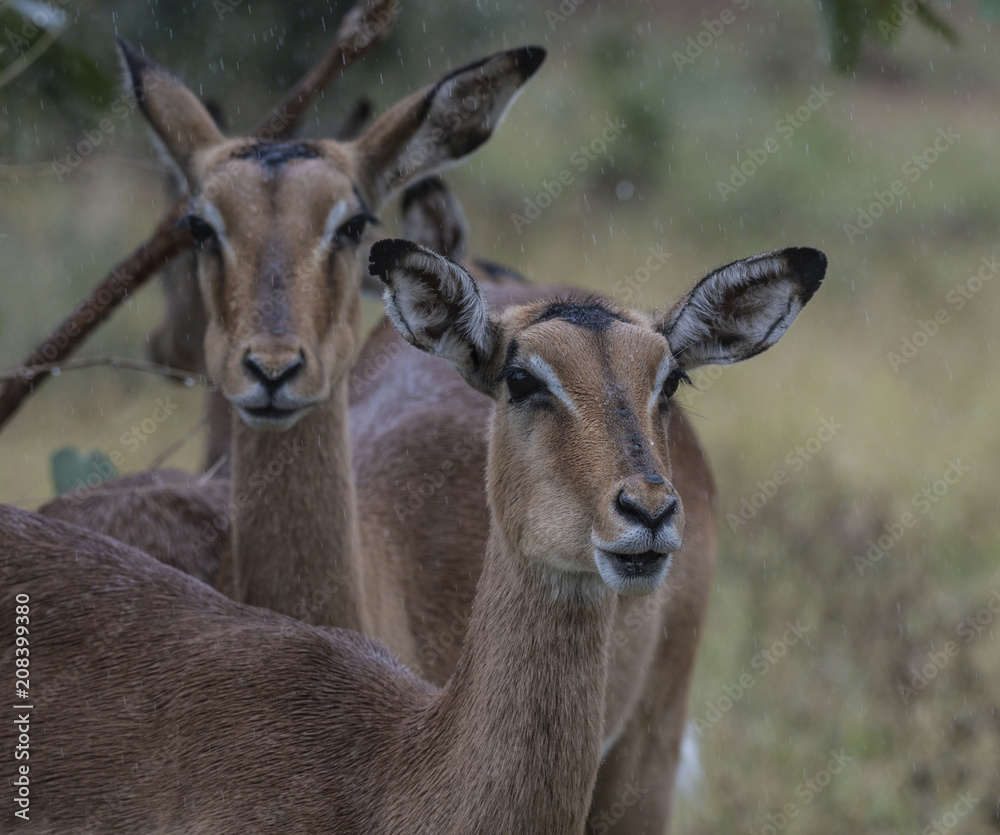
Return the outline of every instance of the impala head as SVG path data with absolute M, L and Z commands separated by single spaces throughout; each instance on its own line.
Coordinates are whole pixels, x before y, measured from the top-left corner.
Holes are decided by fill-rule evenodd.
M 209 321 L 205 341 L 207 368 L 247 424 L 263 428 L 285 429 L 330 395 L 331 386 L 350 371 L 360 342 L 360 243 L 380 207 L 396 190 L 471 153 L 491 135 L 522 85 L 540 65 L 545 51 L 535 46 L 502 52 L 454 72 L 397 103 L 360 137 L 347 143 L 331 140 L 273 141 L 225 138 L 196 96 L 174 77 L 120 42 L 134 93 L 152 127 L 187 180 L 189 195 L 188 225 L 198 248 L 199 278 Z
M 471 386 L 496 400 L 487 473 L 494 521 L 512 547 L 556 573 L 598 577 L 616 593 L 634 595 L 653 592 L 668 574 L 671 553 L 681 547 L 683 506 L 672 485 L 667 436 L 673 394 L 688 372 L 703 364 L 730 364 L 758 354 L 777 342 L 821 283 L 827 262 L 822 253 L 812 249 L 788 249 L 767 253 L 720 268 L 702 280 L 660 318 L 621 308 L 602 297 L 578 297 L 511 307 L 498 314 L 488 312 L 474 280 L 458 265 L 410 241 L 386 240 L 372 246 L 370 270 L 384 281 L 387 313 L 404 338 L 422 350 L 448 359 Z

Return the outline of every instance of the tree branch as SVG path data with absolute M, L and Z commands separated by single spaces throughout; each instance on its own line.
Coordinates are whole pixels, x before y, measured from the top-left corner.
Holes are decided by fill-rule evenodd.
M 256 130 L 256 136 L 269 140 L 285 135 L 291 130 L 318 95 L 333 79 L 338 72 L 342 75 L 346 68 L 375 49 L 388 35 L 395 21 L 399 0 L 362 0 L 345 15 L 331 45 L 323 55 L 266 115 Z
M 178 224 L 186 209 L 186 200 L 182 198 L 175 203 L 155 228 L 151 237 L 116 265 L 84 301 L 19 364 L 20 373 L 10 379 L 0 392 L 0 428 L 12 416 L 30 393 L 49 376 L 48 370 L 64 361 L 115 308 L 125 298 L 141 286 L 149 276 L 191 245 L 190 231 Z M 336 74 L 377 47 L 387 36 L 395 20 L 399 0 L 361 0 L 345 16 L 336 34 L 334 42 L 308 72 L 268 113 L 255 134 L 260 138 L 268 141 L 287 134 L 318 95 Z

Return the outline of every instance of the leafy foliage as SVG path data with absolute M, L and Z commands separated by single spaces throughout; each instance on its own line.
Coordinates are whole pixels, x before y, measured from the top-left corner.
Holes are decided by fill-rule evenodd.
M 820 10 L 827 27 L 831 64 L 840 71 L 846 72 L 854 68 L 859 62 L 866 37 L 872 37 L 884 43 L 891 42 L 911 19 L 916 19 L 924 26 L 952 43 L 958 43 L 958 35 L 948 22 L 938 15 L 925 0 L 818 0 Z M 995 14 L 1000 8 L 998 0 L 982 0 L 981 9 L 984 15 Z

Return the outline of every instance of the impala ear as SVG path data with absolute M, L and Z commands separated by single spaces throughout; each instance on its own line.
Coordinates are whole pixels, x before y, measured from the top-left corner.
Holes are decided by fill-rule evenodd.
M 525 47 L 499 53 L 455 71 L 434 84 L 403 99 L 386 113 L 353 145 L 360 157 L 362 172 L 360 186 L 377 208 L 393 192 L 420 178 L 454 163 L 473 151 L 486 141 L 503 118 L 524 82 L 533 75 L 545 58 L 545 50 L 539 47 Z
M 401 230 L 405 239 L 417 242 L 454 261 L 461 263 L 467 252 L 468 225 L 461 202 L 440 176 L 432 175 L 416 182 L 404 191 L 401 202 L 402 220 Z
M 119 38 L 117 42 L 126 71 L 131 91 L 155 133 L 183 174 L 190 180 L 193 167 L 193 159 L 197 153 L 223 142 L 225 138 L 207 109 L 190 90 L 167 70 L 136 52 L 127 42 Z
M 656 327 L 666 338 L 681 368 L 687 371 L 705 364 L 730 364 L 747 359 L 767 349 L 779 340 L 820 285 L 827 267 L 827 260 L 823 252 L 808 248 L 789 248 L 765 253 L 721 267 L 704 278 L 666 313 Z
M 411 241 L 387 238 L 372 245 L 368 270 L 385 283 L 384 299 L 387 315 L 402 336 L 414 347 L 449 361 L 473 388 L 489 394 L 486 372 L 495 349 L 495 325 L 487 314 L 486 306 L 477 284 L 461 266 Z

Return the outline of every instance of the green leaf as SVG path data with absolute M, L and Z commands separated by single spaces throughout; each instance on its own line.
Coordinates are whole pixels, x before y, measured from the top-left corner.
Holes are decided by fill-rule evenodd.
M 94 486 L 118 474 L 116 468 L 107 455 L 96 450 L 86 454 L 72 447 L 65 447 L 53 452 L 50 463 L 53 485 L 56 493 L 60 495 L 78 489 Z

